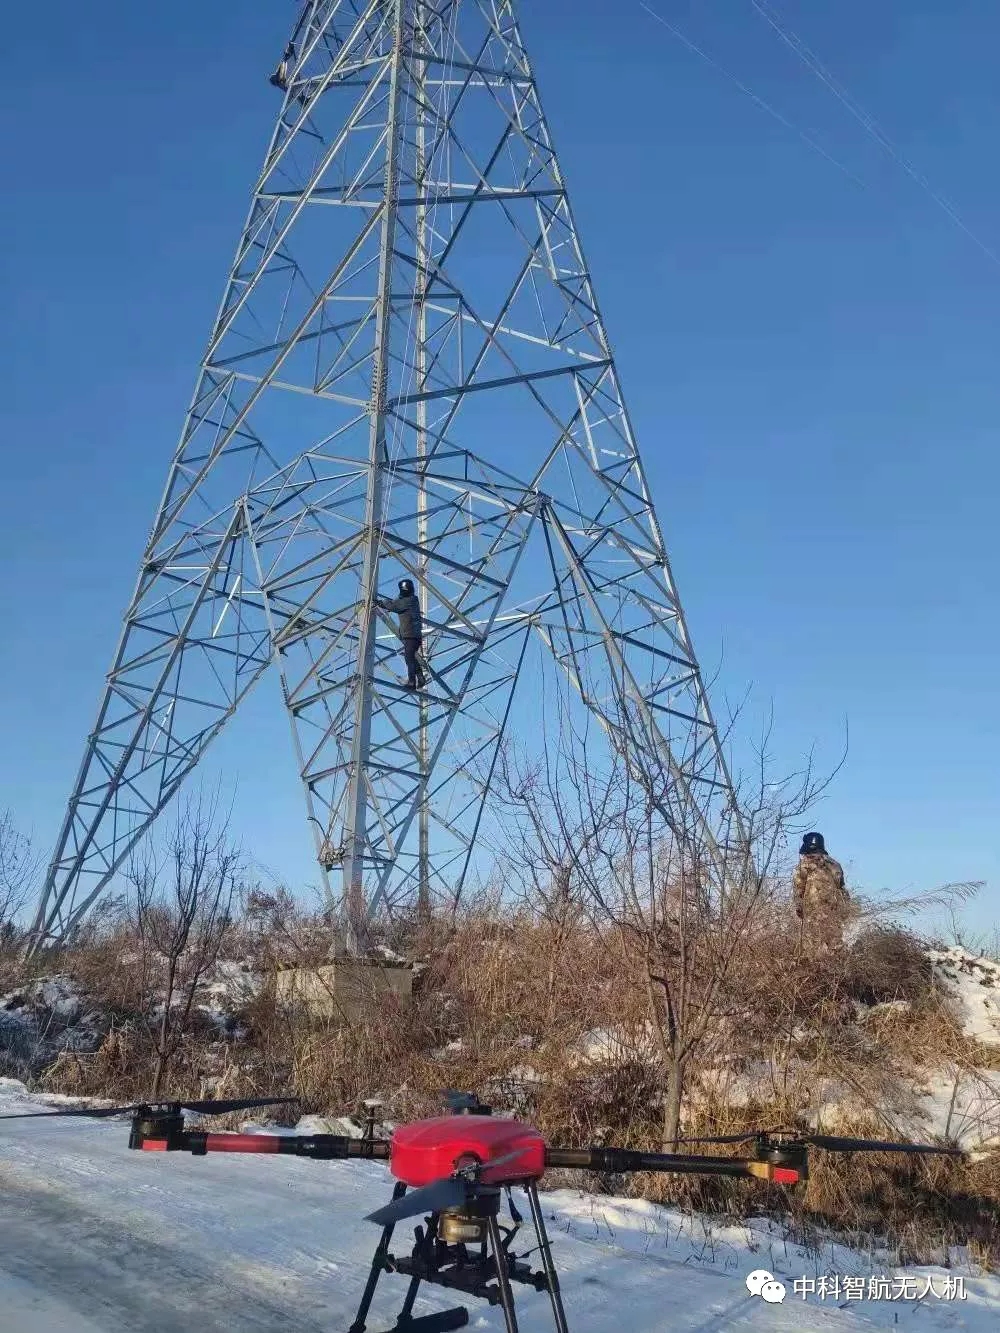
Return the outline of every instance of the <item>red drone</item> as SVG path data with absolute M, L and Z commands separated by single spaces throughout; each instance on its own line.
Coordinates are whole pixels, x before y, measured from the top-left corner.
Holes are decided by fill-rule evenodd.
M 508 1333 L 518 1333 L 512 1283 L 519 1283 L 549 1294 L 557 1333 L 569 1331 L 538 1195 L 538 1182 L 549 1167 L 575 1168 L 614 1174 L 641 1171 L 750 1177 L 790 1186 L 808 1178 L 807 1147 L 812 1146 L 836 1152 L 877 1151 L 963 1155 L 961 1149 L 770 1130 L 698 1140 L 703 1143 L 751 1143 L 751 1155 L 745 1158 L 640 1152 L 612 1147 L 569 1149 L 550 1147 L 534 1127 L 515 1119 L 497 1117 L 472 1094 L 447 1094 L 451 1114 L 397 1127 L 389 1141 L 375 1139 L 372 1118 L 363 1139 L 328 1134 L 306 1135 L 215 1133 L 185 1128 L 183 1111 L 212 1115 L 298 1100 L 294 1098 L 169 1102 L 94 1110 L 65 1109 L 4 1116 L 0 1119 L 74 1115 L 105 1117 L 132 1115 L 129 1147 L 149 1151 L 269 1153 L 327 1160 L 355 1158 L 387 1160 L 396 1182 L 391 1202 L 367 1216 L 383 1228 L 361 1303 L 349 1333 L 363 1333 L 380 1274 L 396 1272 L 410 1279 L 401 1311 L 390 1333 L 442 1333 L 467 1326 L 470 1314 L 464 1305 L 414 1318 L 412 1311 L 421 1282 L 450 1288 L 502 1308 Z M 523 1220 L 510 1194 L 515 1187 L 525 1189 L 541 1263 L 539 1272 L 513 1250 Z M 397 1222 L 421 1216 L 409 1254 L 390 1253 L 390 1242 Z M 511 1225 L 499 1222 L 500 1204 L 506 1192 Z

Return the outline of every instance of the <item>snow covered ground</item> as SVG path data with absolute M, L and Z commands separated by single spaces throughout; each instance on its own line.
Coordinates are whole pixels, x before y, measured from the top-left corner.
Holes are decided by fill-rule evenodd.
M 1000 1045 L 1000 964 L 986 958 L 978 957 L 960 946 L 952 946 L 948 948 L 928 950 L 928 956 L 939 979 L 950 993 L 966 1035 L 986 1045 Z
M 316 1163 L 305 1159 L 144 1154 L 127 1150 L 127 1123 L 53 1119 L 0 1122 L 0 1330 L 11 1333 L 208 1333 L 217 1330 L 345 1333 L 354 1315 L 378 1233 L 362 1216 L 390 1196 L 390 1177 L 379 1163 Z M 785 1244 L 775 1226 L 718 1227 L 643 1203 L 557 1191 L 543 1198 L 572 1333 L 765 1333 L 853 1333 L 899 1327 L 919 1333 L 988 1333 L 1000 1321 L 1000 1279 L 952 1269 L 909 1270 L 868 1298 L 874 1279 L 885 1272 L 872 1258 L 836 1247 L 814 1255 Z M 405 1283 L 384 1277 L 368 1329 L 377 1333 L 391 1326 Z M 553 1327 L 545 1296 L 518 1290 L 522 1333 L 540 1333 Z M 746 1289 L 747 1274 L 765 1268 L 786 1286 L 785 1300 L 771 1304 Z M 471 1301 L 471 1329 L 499 1333 L 503 1324 L 498 1313 Z M 0 1113 L 37 1108 L 8 1080 L 0 1088 Z M 415 1314 L 454 1304 L 446 1292 L 424 1289 Z M 965 1300 L 944 1294 L 958 1276 L 964 1280 Z M 795 1278 L 810 1285 L 805 1297 L 795 1291 Z

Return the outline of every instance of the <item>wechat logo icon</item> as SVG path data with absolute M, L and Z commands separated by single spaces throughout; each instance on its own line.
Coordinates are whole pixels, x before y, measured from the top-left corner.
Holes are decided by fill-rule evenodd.
M 780 1303 L 785 1299 L 786 1291 L 784 1284 L 776 1279 L 773 1274 L 766 1270 L 761 1269 L 752 1271 L 746 1278 L 746 1286 L 751 1295 L 760 1297 L 766 1302 L 772 1304 Z

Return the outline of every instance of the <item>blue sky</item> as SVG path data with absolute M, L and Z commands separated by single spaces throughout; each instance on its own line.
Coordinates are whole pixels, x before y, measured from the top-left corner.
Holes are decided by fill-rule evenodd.
M 998 916 L 1000 801 L 996 520 L 1000 268 L 900 169 L 743 0 L 649 0 L 649 5 L 821 145 L 846 173 L 761 109 L 630 0 L 552 0 L 525 8 L 524 26 L 639 437 L 666 441 L 645 459 L 698 652 L 708 672 L 721 660 L 719 691 L 737 699 L 751 686 L 750 720 L 775 707 L 774 752 L 782 768 L 816 744 L 820 764 L 834 761 L 849 723 L 850 756 L 815 821 L 862 888 L 903 892 L 962 878 L 990 881 L 971 919 L 986 929 Z M 205 341 L 276 106 L 266 80 L 292 21 L 293 5 L 250 0 L 146 6 L 52 0 L 43 28 L 23 5 L 10 14 L 0 108 L 6 205 L 0 214 L 0 433 L 6 506 L 0 537 L 5 644 L 0 657 L 0 799 L 48 851 L 73 779 Z M 1000 188 L 993 168 L 1000 96 L 994 74 L 1000 14 L 988 0 L 781 1 L 780 12 L 989 249 L 1000 252 Z M 299 885 L 312 876 L 287 728 L 271 681 L 220 744 L 214 762 L 236 789 L 236 821 L 261 859 Z

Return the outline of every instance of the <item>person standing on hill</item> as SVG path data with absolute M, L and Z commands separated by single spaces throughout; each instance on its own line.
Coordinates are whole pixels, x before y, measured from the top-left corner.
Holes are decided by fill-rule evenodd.
M 850 915 L 851 899 L 846 887 L 842 866 L 826 850 L 823 834 L 811 832 L 805 835 L 800 850 L 799 860 L 793 875 L 793 890 L 796 914 L 803 923 L 803 941 L 814 947 L 829 949 L 842 943 L 844 928 Z
M 422 618 L 419 600 L 415 594 L 413 582 L 409 579 L 399 581 L 399 596 L 395 598 L 376 597 L 377 604 L 383 609 L 398 614 L 398 631 L 408 675 L 406 689 L 424 689 L 425 677 L 419 655 L 422 647 Z

